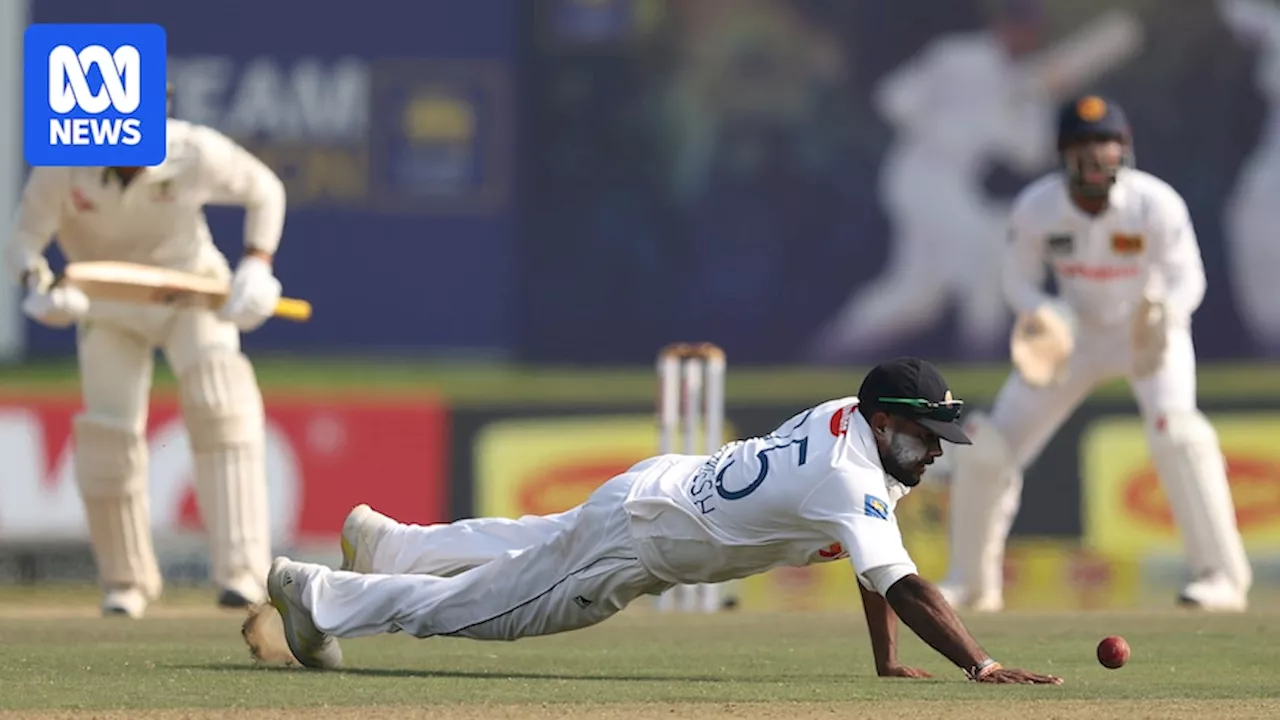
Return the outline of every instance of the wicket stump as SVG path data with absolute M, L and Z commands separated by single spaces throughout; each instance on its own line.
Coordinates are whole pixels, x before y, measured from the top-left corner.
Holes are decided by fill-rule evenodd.
M 713 454 L 724 442 L 725 387 L 726 359 L 722 349 L 711 343 L 676 343 L 665 347 L 658 353 L 657 366 L 659 385 L 657 408 L 660 453 Z M 657 607 L 660 611 L 709 612 L 736 605 L 736 598 L 723 592 L 720 584 L 676 586 L 658 599 Z

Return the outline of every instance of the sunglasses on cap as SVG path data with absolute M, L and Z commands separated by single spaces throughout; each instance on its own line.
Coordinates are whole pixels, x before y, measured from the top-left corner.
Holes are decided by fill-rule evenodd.
M 934 401 L 918 398 L 878 397 L 878 402 L 886 404 L 902 406 L 911 410 L 914 415 L 943 422 L 956 422 L 960 417 L 964 404 L 963 400 L 949 399 L 942 401 Z

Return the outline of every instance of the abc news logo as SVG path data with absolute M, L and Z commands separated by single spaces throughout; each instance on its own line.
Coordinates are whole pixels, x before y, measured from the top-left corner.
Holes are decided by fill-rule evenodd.
M 121 45 L 113 53 L 100 45 L 90 45 L 77 52 L 68 45 L 59 45 L 49 52 L 48 97 L 49 107 L 57 116 L 49 118 L 49 143 L 55 146 L 114 145 L 137 146 L 143 138 L 141 119 L 129 117 L 63 117 L 75 112 L 98 116 L 110 109 L 124 116 L 136 112 L 142 102 L 141 53 L 132 45 Z M 101 77 L 101 85 L 96 93 L 90 89 L 89 72 L 96 67 Z
M 148 167 L 161 165 L 167 156 L 167 37 L 163 27 L 156 24 L 71 24 L 33 23 L 24 31 L 22 116 L 24 157 L 32 167 L 96 167 L 113 166 Z

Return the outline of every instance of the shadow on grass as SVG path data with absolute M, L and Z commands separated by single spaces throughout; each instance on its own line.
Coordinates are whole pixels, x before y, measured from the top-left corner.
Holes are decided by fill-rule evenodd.
M 477 679 L 485 680 L 506 679 L 572 681 L 611 681 L 720 683 L 725 682 L 742 682 L 744 678 L 674 675 L 582 675 L 547 673 L 465 671 L 436 669 L 370 668 L 346 668 L 336 671 L 326 671 L 310 670 L 296 666 L 270 665 L 240 665 L 207 663 L 203 664 L 178 664 L 165 666 L 175 669 L 233 672 L 312 673 L 316 674 L 329 673 L 371 677 Z M 776 682 L 777 678 L 758 678 L 762 682 Z

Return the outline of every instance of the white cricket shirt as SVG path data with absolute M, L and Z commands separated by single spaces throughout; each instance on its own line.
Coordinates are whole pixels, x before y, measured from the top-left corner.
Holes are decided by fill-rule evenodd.
M 647 539 L 641 559 L 656 576 L 674 583 L 719 582 L 758 574 L 779 566 L 800 566 L 849 558 L 864 587 L 872 587 L 867 571 L 893 565 L 901 569 L 888 581 L 878 578 L 886 587 L 917 570 L 904 546 L 893 509 L 909 489 L 884 473 L 869 425 L 857 410 L 857 397 L 847 397 L 822 403 L 788 420 L 770 435 L 729 443 L 711 456 L 667 455 L 655 470 L 638 478 L 626 502 L 635 536 Z
M 210 128 L 172 119 L 167 122 L 168 156 L 161 165 L 143 169 L 127 186 L 103 167 L 34 167 L 24 188 L 15 229 L 7 249 L 7 260 L 17 277 L 30 268 L 48 267 L 42 255 L 55 236 L 68 261 L 128 261 L 222 277 L 230 276 L 227 261 L 215 247 L 202 209 L 206 204 L 244 206 L 244 245 L 275 254 L 284 223 L 286 199 L 283 184 L 267 166 L 226 136 Z
M 1064 174 L 1052 173 L 1024 189 L 1016 199 L 1011 213 L 1009 239 L 1004 258 L 1004 288 L 1008 301 L 1017 312 L 1024 313 L 1051 299 L 1042 288 L 1047 265 L 1055 277 L 1060 297 L 1071 307 L 1082 327 L 1127 324 L 1145 291 L 1167 304 L 1172 316 L 1180 323 L 1186 324 L 1203 299 L 1206 283 L 1202 259 L 1188 209 L 1182 197 L 1168 184 L 1145 171 L 1123 168 L 1111 192 L 1109 207 L 1096 218 L 1079 210 L 1070 199 Z

